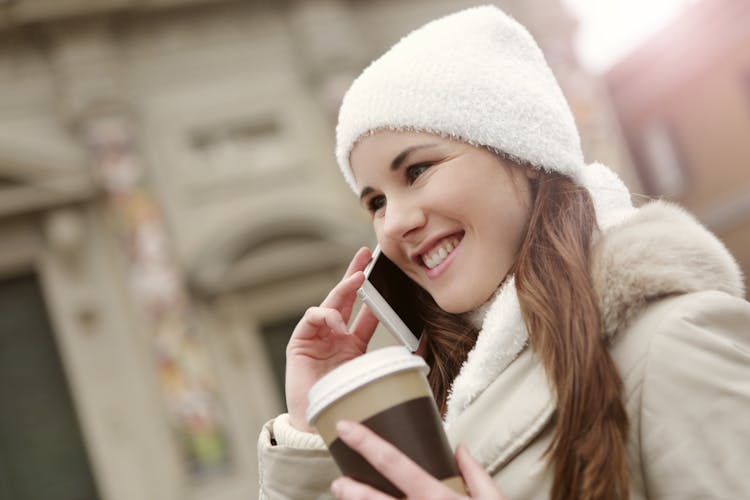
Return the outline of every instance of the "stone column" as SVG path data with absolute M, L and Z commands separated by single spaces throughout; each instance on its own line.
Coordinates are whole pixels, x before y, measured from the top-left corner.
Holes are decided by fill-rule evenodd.
M 106 217 L 121 249 L 130 301 L 151 345 L 154 367 L 180 454 L 189 471 L 198 475 L 224 468 L 230 461 L 228 441 L 214 371 L 201 335 L 197 330 L 183 272 L 176 258 L 159 202 L 148 181 L 146 163 L 137 146 L 137 128 L 134 124 L 127 99 L 126 76 L 119 61 L 118 45 L 107 23 L 99 18 L 57 26 L 53 33 L 53 66 L 58 84 L 62 117 L 89 149 L 91 168 L 105 196 Z

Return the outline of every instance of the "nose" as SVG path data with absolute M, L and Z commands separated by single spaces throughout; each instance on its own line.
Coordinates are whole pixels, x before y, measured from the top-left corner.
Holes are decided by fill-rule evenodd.
M 412 200 L 396 199 L 390 198 L 386 207 L 383 228 L 384 235 L 388 238 L 397 241 L 407 239 L 425 225 L 426 219 L 425 212 Z

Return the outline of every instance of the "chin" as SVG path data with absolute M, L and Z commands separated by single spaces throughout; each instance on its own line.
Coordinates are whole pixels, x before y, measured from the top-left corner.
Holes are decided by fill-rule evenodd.
M 453 294 L 444 294 L 440 296 L 432 296 L 438 306 L 446 312 L 453 314 L 461 314 L 473 311 L 487 303 L 488 300 L 492 299 L 500 284 L 494 287 L 481 287 L 473 288 L 469 294 L 463 291 Z
M 434 297 L 435 301 L 440 308 L 446 312 L 453 314 L 460 314 L 472 311 L 481 305 L 483 303 L 481 302 L 475 305 L 473 302 L 466 301 L 465 296 L 460 299 L 450 299 L 446 298 L 442 300 Z

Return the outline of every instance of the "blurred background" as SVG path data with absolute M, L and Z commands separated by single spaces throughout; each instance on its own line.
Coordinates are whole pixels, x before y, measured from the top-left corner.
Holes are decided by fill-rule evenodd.
M 320 302 L 359 246 L 374 242 L 369 223 L 338 173 L 333 154 L 335 116 L 343 91 L 364 66 L 407 32 L 438 16 L 476 3 L 456 0 L 0 0 L 0 500 L 237 500 L 257 496 L 255 442 L 262 423 L 283 410 L 283 349 L 294 324 L 308 306 Z M 495 2 L 532 30 L 563 86 L 581 129 L 586 157 L 612 165 L 634 192 L 636 203 L 660 197 L 681 202 L 724 241 L 746 271 L 750 273 L 750 3 L 744 0 L 508 0 Z

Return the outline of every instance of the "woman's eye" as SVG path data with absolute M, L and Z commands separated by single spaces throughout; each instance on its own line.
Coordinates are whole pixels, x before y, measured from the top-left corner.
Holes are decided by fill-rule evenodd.
M 367 207 L 369 211 L 373 214 L 385 206 L 385 196 L 381 195 L 377 195 L 370 198 L 367 202 Z
M 434 164 L 431 162 L 423 162 L 421 163 L 414 164 L 406 168 L 405 174 L 409 183 L 413 183 L 417 178 Z

